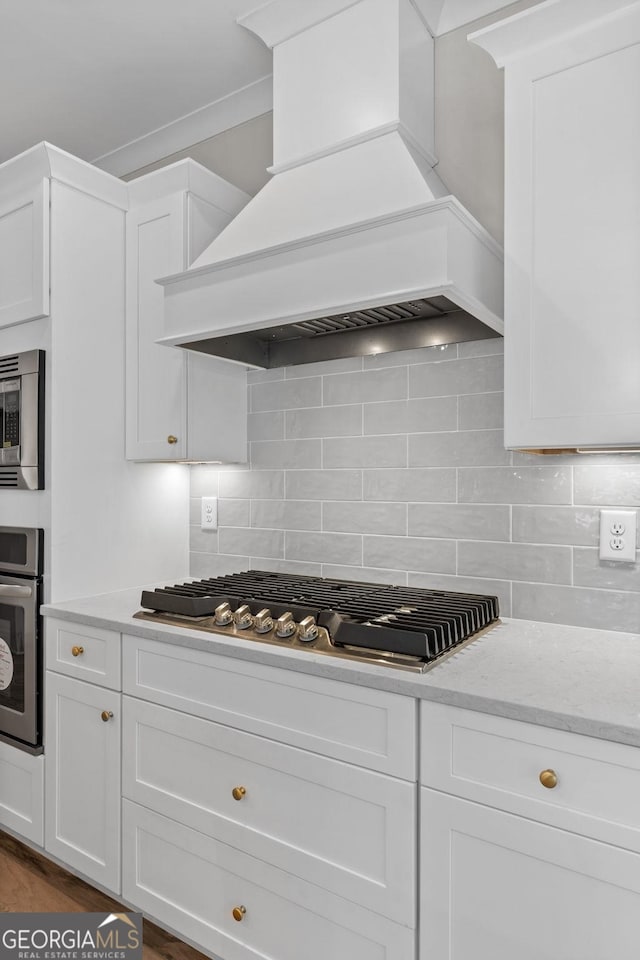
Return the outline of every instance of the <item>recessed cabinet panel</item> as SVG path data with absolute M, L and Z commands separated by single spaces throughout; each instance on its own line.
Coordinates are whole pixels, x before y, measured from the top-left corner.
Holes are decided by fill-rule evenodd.
M 533 85 L 533 125 L 535 133 L 533 161 L 532 338 L 532 419 L 601 417 L 603 421 L 624 414 L 640 414 L 640 324 L 637 319 L 640 300 L 640 132 L 640 46 L 636 45 L 536 80 Z
M 640 946 L 640 855 L 424 788 L 422 793 L 421 892 L 420 959 L 445 958 L 449 960 L 550 960 L 636 960 Z
M 0 326 L 7 326 L 48 315 L 49 309 L 49 180 L 43 179 L 39 185 L 25 194 L 13 198 L 11 202 L 0 208 Z
M 186 355 L 183 351 L 160 345 L 155 342 L 163 333 L 163 288 L 154 282 L 157 278 L 184 269 L 186 251 L 185 228 L 185 195 L 180 193 L 130 210 L 127 215 L 127 456 L 131 459 L 180 459 L 186 457 Z
M 45 735 L 46 758 L 45 850 L 115 893 L 120 891 L 120 807 L 121 787 L 120 764 L 120 693 L 47 671 Z

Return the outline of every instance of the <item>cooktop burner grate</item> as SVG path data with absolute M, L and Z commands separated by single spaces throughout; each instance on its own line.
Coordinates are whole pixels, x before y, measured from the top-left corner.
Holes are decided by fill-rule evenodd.
M 496 621 L 499 615 L 497 597 L 436 590 L 327 579 L 266 571 L 253 570 L 245 572 L 142 592 L 142 606 L 151 610 L 187 617 L 201 618 L 213 616 L 217 607 L 226 602 L 233 611 L 245 603 L 254 615 L 266 606 L 275 618 L 290 610 L 297 622 L 311 615 L 326 629 L 335 647 L 358 647 L 417 657 L 426 662 L 433 660 Z

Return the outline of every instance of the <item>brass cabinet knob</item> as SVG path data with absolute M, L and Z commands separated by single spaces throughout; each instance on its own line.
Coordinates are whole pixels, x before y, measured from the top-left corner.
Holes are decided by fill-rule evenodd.
M 81 646 L 74 645 L 71 649 L 71 652 L 73 657 L 77 657 L 83 654 L 85 649 Z
M 558 783 L 558 779 L 556 773 L 551 769 L 546 769 L 541 772 L 539 776 L 540 783 L 546 788 L 551 789 L 555 787 Z
M 234 800 L 239 801 L 243 799 L 246 794 L 246 788 L 243 786 L 238 786 L 233 788 L 232 793 Z
M 167 442 L 172 445 L 173 445 L 178 443 L 178 439 L 177 437 L 173 435 L 169 435 L 167 438 Z
M 112 711 L 107 711 L 105 710 L 101 712 L 101 718 L 103 722 L 107 722 L 111 719 L 112 719 L 114 715 Z
M 233 919 L 239 922 L 242 921 L 246 913 L 246 908 L 244 905 L 240 905 L 233 908 L 232 913 Z

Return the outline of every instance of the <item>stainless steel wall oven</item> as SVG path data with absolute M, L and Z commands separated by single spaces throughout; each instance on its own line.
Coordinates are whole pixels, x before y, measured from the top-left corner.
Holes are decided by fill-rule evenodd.
M 42 704 L 43 660 L 40 610 L 42 579 L 43 530 L 34 528 L 0 527 L 0 739 L 32 753 L 42 752 Z
M 0 358 L 0 488 L 15 488 L 33 490 L 44 489 L 44 351 L 32 350 Z

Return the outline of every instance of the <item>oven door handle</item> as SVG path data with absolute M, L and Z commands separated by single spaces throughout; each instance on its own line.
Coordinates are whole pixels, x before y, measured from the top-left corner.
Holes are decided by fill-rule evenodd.
M 34 595 L 33 588 L 29 586 L 10 585 L 6 584 L 0 584 L 0 597 L 14 598 L 16 599 L 29 598 Z

